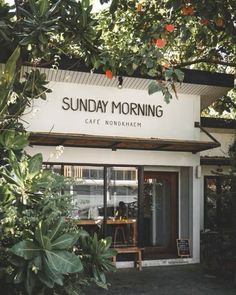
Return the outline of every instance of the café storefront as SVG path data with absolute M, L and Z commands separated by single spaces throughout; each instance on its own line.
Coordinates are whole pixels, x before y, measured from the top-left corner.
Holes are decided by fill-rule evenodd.
M 136 246 L 143 247 L 143 266 L 165 264 L 199 262 L 200 257 L 200 157 L 199 152 L 219 146 L 218 142 L 209 137 L 203 142 L 200 138 L 200 111 L 201 107 L 225 93 L 230 87 L 232 80 L 227 82 L 227 75 L 219 75 L 219 79 L 224 77 L 226 82 L 220 85 L 206 77 L 205 85 L 187 80 L 178 90 L 178 99 L 174 98 L 169 105 L 165 103 L 160 93 L 149 96 L 147 92 L 148 79 L 131 77 L 124 78 L 123 89 L 117 89 L 117 79 L 109 81 L 103 75 L 74 71 L 59 70 L 55 72 L 45 69 L 40 69 L 48 74 L 50 82 L 49 87 L 53 90 L 46 101 L 36 101 L 31 112 L 23 117 L 31 134 L 32 147 L 28 149 L 29 154 L 42 153 L 46 167 L 64 175 L 70 179 L 65 192 L 72 194 L 73 210 L 71 214 L 77 223 L 91 232 L 96 232 L 101 236 L 112 235 L 114 245 L 129 247 Z M 186 258 L 178 258 L 176 243 L 177 238 L 189 239 L 190 243 L 190 256 Z M 130 262 L 121 255 L 117 266 L 124 267 L 130 266 Z

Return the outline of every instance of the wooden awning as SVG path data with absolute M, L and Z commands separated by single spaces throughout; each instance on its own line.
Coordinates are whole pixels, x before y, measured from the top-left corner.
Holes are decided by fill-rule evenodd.
M 30 145 L 39 145 L 54 146 L 61 145 L 71 147 L 101 148 L 106 149 L 116 150 L 120 149 L 133 150 L 165 151 L 189 152 L 196 153 L 201 151 L 210 149 L 215 148 L 220 146 L 219 142 L 209 141 L 185 140 L 166 139 L 156 138 L 133 138 L 106 136 L 80 135 L 76 134 L 42 133 L 31 133 L 30 138 Z

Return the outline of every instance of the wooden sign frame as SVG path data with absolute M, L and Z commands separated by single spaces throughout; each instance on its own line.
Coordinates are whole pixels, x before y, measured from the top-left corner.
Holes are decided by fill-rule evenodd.
M 179 256 L 184 258 L 184 257 L 186 258 L 191 256 L 190 247 L 190 239 L 186 239 L 180 238 L 181 239 L 176 239 L 176 240 L 178 255 Z

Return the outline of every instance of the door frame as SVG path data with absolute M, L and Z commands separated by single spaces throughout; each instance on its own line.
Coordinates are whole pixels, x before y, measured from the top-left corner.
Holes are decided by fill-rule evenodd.
M 176 240 L 178 236 L 178 218 L 179 212 L 178 208 L 179 182 L 179 172 L 167 171 L 158 171 L 150 170 L 146 171 L 140 169 L 139 174 L 140 193 L 139 196 L 139 208 L 138 229 L 139 245 L 143 246 L 147 252 L 155 254 L 162 253 L 173 254 L 177 254 L 176 245 Z M 144 180 L 146 176 L 167 178 L 171 185 L 170 190 L 171 188 L 171 201 L 172 199 L 171 206 L 171 240 L 168 247 L 149 246 L 145 246 L 143 233 L 144 231 L 143 217 L 144 215 Z

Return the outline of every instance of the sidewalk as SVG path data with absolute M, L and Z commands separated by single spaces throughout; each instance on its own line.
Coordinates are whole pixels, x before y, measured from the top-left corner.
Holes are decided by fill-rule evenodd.
M 200 265 L 182 265 L 180 266 L 164 266 L 144 268 L 140 272 L 134 269 L 122 269 L 108 275 L 108 280 L 111 284 L 108 291 L 95 287 L 85 290 L 85 295 L 162 295 L 236 295 L 236 288 L 233 284 L 232 278 L 228 280 L 211 276 L 205 274 Z

